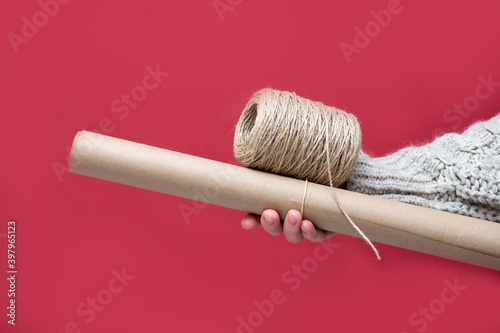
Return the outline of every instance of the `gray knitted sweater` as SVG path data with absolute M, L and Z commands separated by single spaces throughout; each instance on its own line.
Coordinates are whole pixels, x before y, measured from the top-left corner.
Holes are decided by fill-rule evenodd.
M 446 134 L 423 146 L 405 148 L 385 157 L 373 158 L 361 152 L 346 185 L 349 190 L 394 200 L 479 218 L 500 223 L 500 114 L 487 121 L 475 123 L 461 134 L 452 133 Z

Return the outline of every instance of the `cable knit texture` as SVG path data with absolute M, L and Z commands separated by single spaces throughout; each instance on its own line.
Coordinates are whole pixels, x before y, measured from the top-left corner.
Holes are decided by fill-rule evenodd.
M 437 138 L 429 144 L 417 147 L 407 147 L 385 157 L 371 158 L 362 151 L 346 184 L 348 190 L 385 198 L 496 222 L 500 222 L 500 114 L 489 120 L 474 124 L 461 134 L 451 133 Z

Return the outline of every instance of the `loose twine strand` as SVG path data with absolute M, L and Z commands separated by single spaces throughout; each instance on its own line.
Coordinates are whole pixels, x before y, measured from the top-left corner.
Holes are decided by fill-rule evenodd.
M 237 124 L 234 139 L 234 154 L 237 160 L 244 166 L 272 173 L 279 174 L 330 186 L 335 201 L 343 214 L 358 233 L 370 246 L 376 255 L 377 259 L 381 259 L 377 250 L 369 239 L 352 220 L 342 206 L 334 188 L 343 184 L 349 176 L 356 162 L 361 146 L 361 129 L 355 116 L 344 111 L 313 101 L 298 96 L 294 93 L 281 91 L 265 88 L 255 93 L 246 106 Z M 305 198 L 304 194 L 301 210 L 302 212 Z
M 306 178 L 305 183 L 305 185 L 302 199 L 301 206 L 301 212 L 300 210 L 301 216 L 303 216 L 304 210 L 304 205 L 306 197 L 308 186 L 308 181 Z

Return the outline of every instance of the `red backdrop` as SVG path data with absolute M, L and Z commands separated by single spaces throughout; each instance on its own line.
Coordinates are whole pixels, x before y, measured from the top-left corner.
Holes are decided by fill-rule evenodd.
M 231 142 L 237 120 L 249 96 L 262 87 L 296 91 L 299 95 L 350 111 L 360 119 L 363 133 L 363 149 L 379 157 L 409 145 L 426 143 L 442 132 L 461 131 L 475 121 L 492 117 L 500 110 L 500 3 L 496 1 L 271 1 L 224 0 L 192 1 L 6 1 L 0 1 L 0 143 L 0 266 L 1 332 L 279 332 L 499 332 L 498 300 L 500 296 L 499 272 L 378 244 L 383 260 L 379 263 L 362 240 L 338 235 L 322 247 L 312 243 L 288 244 L 283 237 L 273 238 L 261 230 L 245 231 L 240 228 L 241 212 L 213 206 L 201 207 L 191 201 L 67 173 L 68 151 L 76 131 L 84 129 L 234 164 Z M 7 222 L 16 221 L 16 270 L 15 297 L 8 296 Z M 15 326 L 7 323 L 11 298 L 16 300 Z M 181 214 L 181 207 L 191 207 L 188 219 Z

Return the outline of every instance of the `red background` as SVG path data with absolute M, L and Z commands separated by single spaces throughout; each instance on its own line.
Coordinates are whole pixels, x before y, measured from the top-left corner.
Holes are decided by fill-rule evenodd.
M 429 142 L 437 133 L 463 130 L 476 120 L 488 119 L 500 111 L 500 87 L 468 114 L 459 115 L 446 110 L 473 95 L 480 75 L 500 82 L 500 3 L 496 1 L 445 1 L 401 0 L 400 13 L 392 15 L 391 21 L 347 62 L 339 44 L 354 44 L 355 26 L 363 28 L 374 19 L 370 12 L 386 9 L 389 1 L 295 1 L 221 0 L 230 8 L 219 15 L 212 1 L 72 1 L 59 7 L 59 11 L 38 28 L 38 32 L 16 47 L 11 43 L 9 32 L 21 36 L 25 17 L 31 22 L 42 7 L 37 1 L 0 1 L 0 251 L 1 276 L 5 276 L 7 256 L 7 220 L 17 221 L 17 326 L 6 325 L 7 281 L 0 282 L 0 332 L 65 332 L 136 332 L 237 332 L 238 317 L 259 319 L 254 303 L 269 299 L 271 291 L 280 288 L 286 300 L 248 332 L 278 332 L 499 332 L 498 300 L 500 296 L 499 272 L 379 244 L 383 260 L 378 263 L 364 241 L 338 235 L 332 240 L 340 246 L 293 291 L 282 275 L 311 256 L 317 245 L 307 242 L 297 245 L 287 244 L 283 237 L 273 238 L 261 230 L 243 231 L 239 222 L 244 213 L 214 206 L 198 209 L 187 224 L 178 207 L 183 204 L 194 207 L 190 201 L 64 172 L 72 139 L 78 130 L 97 130 L 101 121 L 110 122 L 109 135 L 231 163 L 233 129 L 248 98 L 262 87 L 296 91 L 299 95 L 350 111 L 360 119 L 363 133 L 363 149 L 379 157 L 408 145 Z M 113 101 L 142 83 L 147 66 L 170 74 L 126 115 L 112 111 Z M 455 280 L 468 287 L 434 319 L 412 324 L 409 317 L 421 307 L 437 306 L 446 281 Z M 105 297 L 109 282 L 113 283 L 113 269 L 135 277 L 94 316 L 76 311 L 90 297 Z

